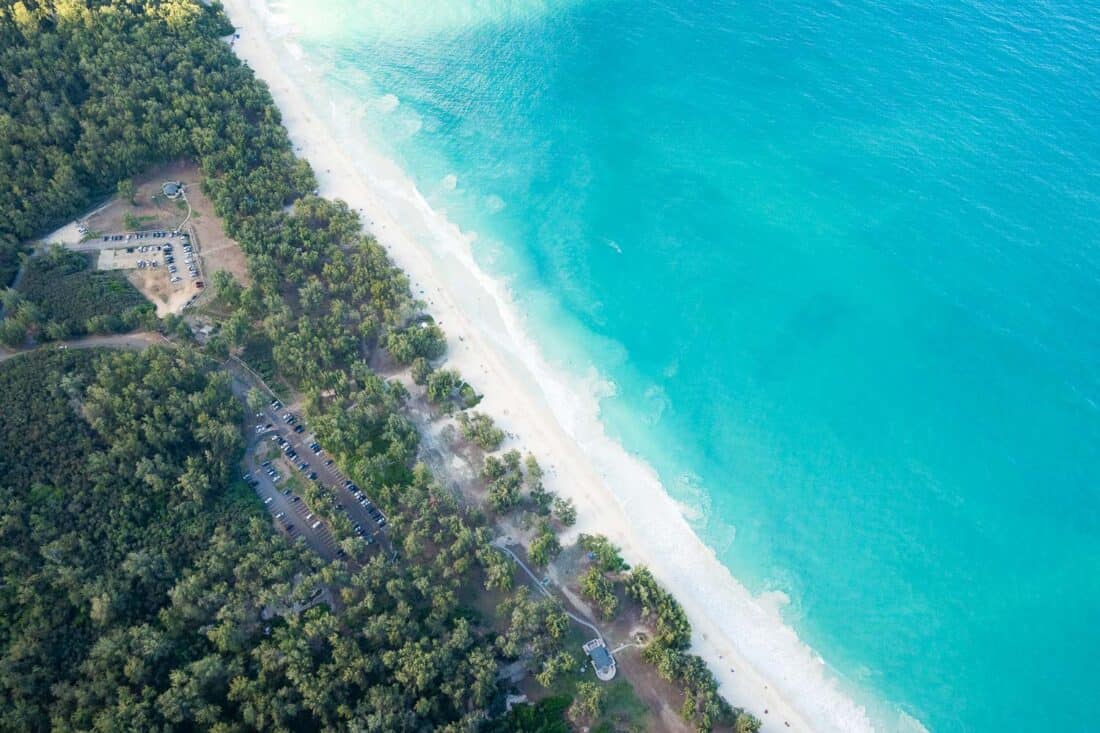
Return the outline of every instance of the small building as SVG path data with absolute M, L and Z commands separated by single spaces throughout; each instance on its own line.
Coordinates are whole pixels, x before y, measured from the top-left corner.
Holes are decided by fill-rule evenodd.
M 598 679 L 605 682 L 613 679 L 616 674 L 616 663 L 611 653 L 602 638 L 596 638 L 585 643 L 582 648 L 589 659 Z
M 168 198 L 173 200 L 179 198 L 183 192 L 183 184 L 177 181 L 167 181 L 162 184 L 162 193 Z

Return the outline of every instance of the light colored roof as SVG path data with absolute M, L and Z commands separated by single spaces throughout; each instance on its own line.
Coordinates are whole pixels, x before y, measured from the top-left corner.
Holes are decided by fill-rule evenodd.
M 616 673 L 616 662 L 602 639 L 598 638 L 586 642 L 582 648 L 589 657 L 598 678 L 603 681 L 608 681 L 614 678 Z

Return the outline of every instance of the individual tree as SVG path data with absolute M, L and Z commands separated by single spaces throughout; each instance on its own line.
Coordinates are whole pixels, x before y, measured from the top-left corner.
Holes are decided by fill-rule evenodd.
M 553 511 L 558 520 L 566 527 L 571 526 L 576 523 L 577 515 L 577 511 L 572 499 L 556 497 L 553 501 Z
M 462 437 L 466 440 L 475 444 L 487 452 L 499 448 L 505 437 L 504 432 L 495 425 L 491 417 L 477 412 L 472 413 L 472 415 L 463 412 L 458 415 L 458 421 Z
M 543 521 L 540 526 L 535 537 L 531 542 L 528 552 L 529 557 L 533 564 L 544 567 L 560 553 L 561 547 L 556 534 L 547 522 Z
M 583 596 L 594 602 L 602 617 L 606 619 L 613 618 L 618 608 L 618 599 L 614 592 L 614 586 L 597 567 L 590 567 L 580 578 L 580 588 Z
M 569 713 L 574 719 L 589 720 L 597 718 L 602 712 L 607 692 L 603 686 L 590 680 L 582 680 L 576 684 L 574 700 Z
M 126 178 L 118 181 L 116 191 L 119 198 L 128 202 L 132 205 L 136 205 L 135 197 L 136 193 L 135 187 L 132 179 Z
M 428 360 L 423 357 L 417 357 L 412 362 L 410 368 L 410 374 L 415 384 L 422 386 L 427 385 L 430 376 L 433 370 Z
M 247 393 L 247 402 L 250 409 L 254 411 L 260 411 L 266 408 L 269 402 L 267 394 L 262 391 L 257 387 L 250 387 Z

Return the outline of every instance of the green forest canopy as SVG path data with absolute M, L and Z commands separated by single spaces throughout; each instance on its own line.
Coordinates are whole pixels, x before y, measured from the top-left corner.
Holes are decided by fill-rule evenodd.
M 241 443 L 226 379 L 192 351 L 102 355 L 50 352 L 19 357 L 0 367 L 16 428 L 4 427 L 4 498 L 3 550 L 5 577 L 22 579 L 0 588 L 0 729 L 41 730 L 52 727 L 305 730 L 354 725 L 366 730 L 468 729 L 484 720 L 499 694 L 497 665 L 522 657 L 545 685 L 578 663 L 561 645 L 566 618 L 553 602 L 528 599 L 524 587 L 511 592 L 496 619 L 483 619 L 459 602 L 460 593 L 481 584 L 510 589 L 510 566 L 492 546 L 483 516 L 463 512 L 420 465 L 413 465 L 417 436 L 403 412 L 404 389 L 380 380 L 364 364 L 385 345 L 389 358 L 404 364 L 441 357 L 445 339 L 437 326 L 422 327 L 405 278 L 345 204 L 311 196 L 316 183 L 306 162 L 295 159 L 271 97 L 219 38 L 232 30 L 217 10 L 192 1 L 3 0 L 0 5 L 0 181 L 0 251 L 71 216 L 152 163 L 185 157 L 197 162 L 216 212 L 247 255 L 253 285 L 224 293 L 230 311 L 208 349 L 214 355 L 259 343 L 279 378 L 306 395 L 310 416 L 347 471 L 385 507 L 403 562 L 371 561 L 352 574 L 343 563 L 320 567 L 316 558 L 274 536 L 253 498 L 231 480 Z M 662 670 L 688 687 L 682 712 L 701 729 L 736 718 L 700 661 L 684 652 L 678 638 L 661 649 Z M 265 617 L 322 581 L 340 601 L 339 615 L 323 607 Z

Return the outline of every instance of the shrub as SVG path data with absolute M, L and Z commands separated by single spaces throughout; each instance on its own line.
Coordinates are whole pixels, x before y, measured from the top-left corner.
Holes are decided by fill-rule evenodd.
M 491 417 L 476 412 L 471 415 L 462 412 L 458 417 L 461 435 L 468 441 L 473 442 L 484 450 L 491 451 L 499 448 L 504 439 L 504 432 L 495 425 Z

